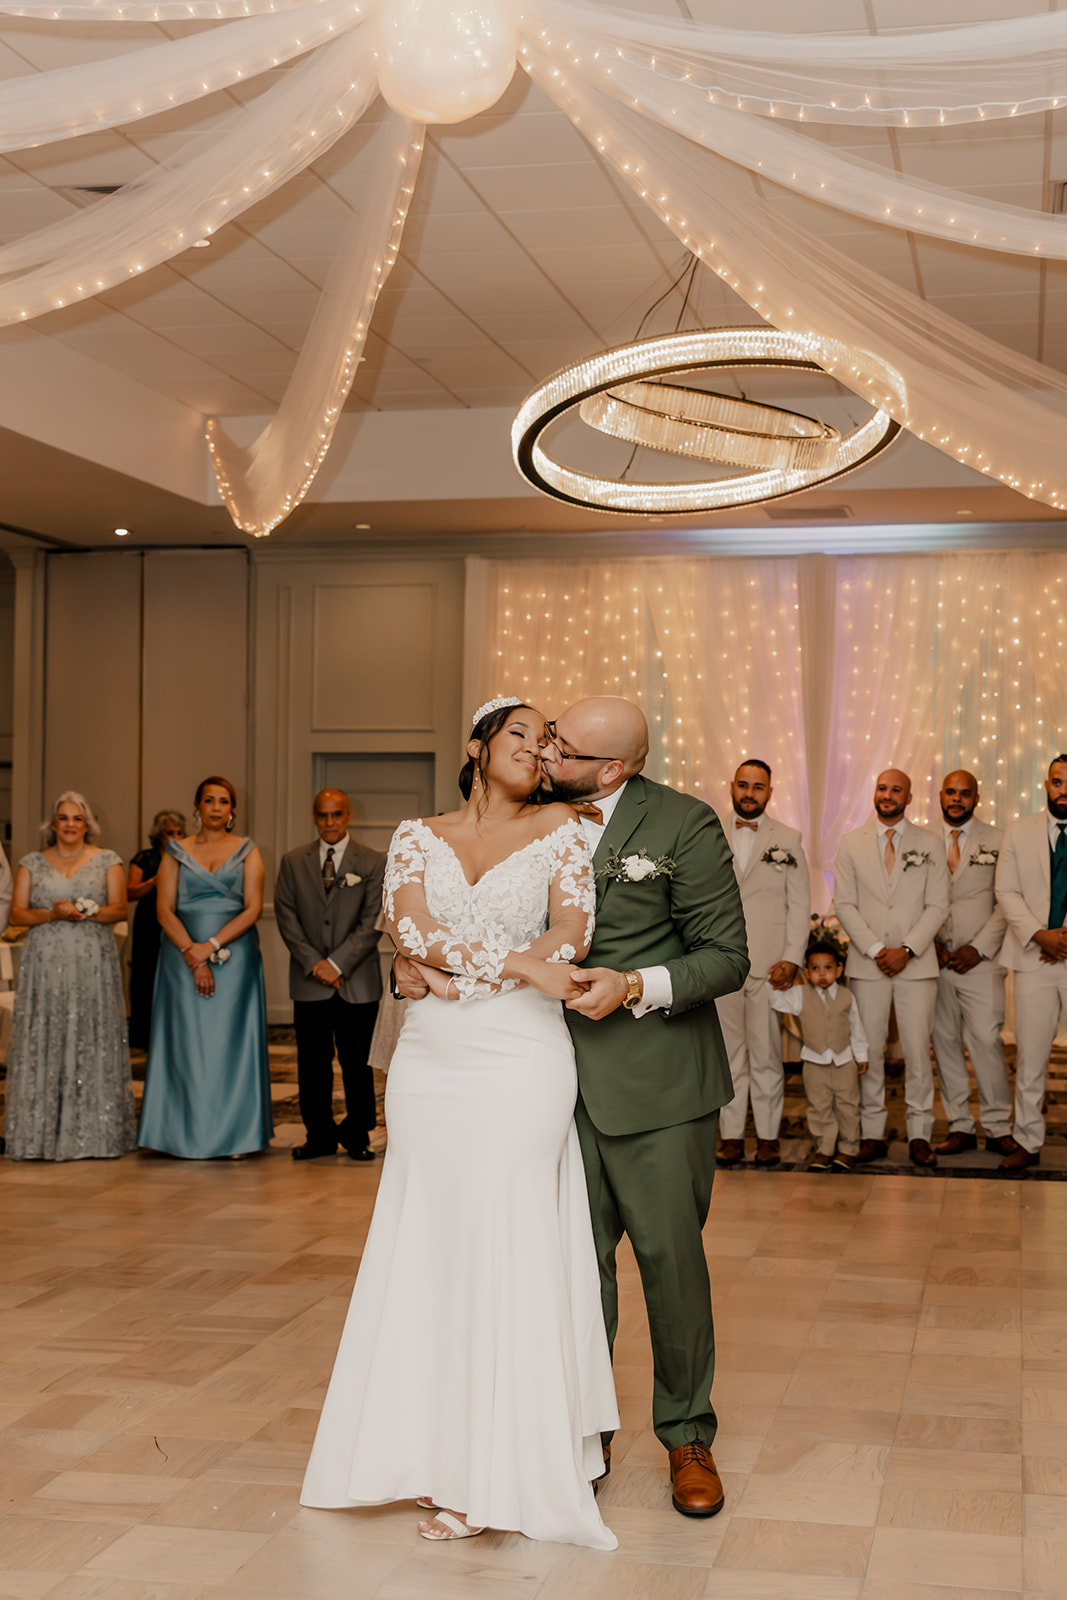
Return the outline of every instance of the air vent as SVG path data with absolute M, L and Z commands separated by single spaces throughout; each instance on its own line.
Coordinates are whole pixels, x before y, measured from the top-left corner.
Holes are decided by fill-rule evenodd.
M 97 185 L 57 186 L 54 192 L 83 209 L 101 199 L 119 192 L 126 185 L 118 184 L 102 184 Z
M 1067 180 L 1049 180 L 1046 185 L 1046 203 L 1044 209 L 1051 214 L 1062 215 L 1067 211 Z
M 853 515 L 851 508 L 844 505 L 825 507 L 792 506 L 786 505 L 764 508 L 764 515 L 771 520 L 790 521 L 809 520 L 819 522 L 850 520 Z

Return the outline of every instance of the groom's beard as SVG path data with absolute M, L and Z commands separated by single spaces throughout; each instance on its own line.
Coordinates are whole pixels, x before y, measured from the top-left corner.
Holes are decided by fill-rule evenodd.
M 549 799 L 569 803 L 588 799 L 598 793 L 598 785 L 595 778 L 569 780 L 565 778 L 552 779 L 546 771 L 544 783 Z

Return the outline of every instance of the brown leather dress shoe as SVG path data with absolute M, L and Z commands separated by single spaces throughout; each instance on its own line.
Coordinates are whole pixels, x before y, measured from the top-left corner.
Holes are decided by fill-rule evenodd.
M 977 1149 L 977 1138 L 975 1134 L 961 1132 L 950 1132 L 946 1139 L 935 1148 L 935 1154 L 950 1156 Z
M 755 1165 L 763 1167 L 771 1167 L 780 1163 L 780 1147 L 778 1139 L 758 1139 L 755 1157 Z
M 860 1163 L 868 1163 L 886 1158 L 888 1154 L 888 1146 L 887 1141 L 880 1139 L 862 1139 L 856 1159 Z
M 987 1136 L 985 1140 L 985 1149 L 1005 1156 L 1013 1155 L 1022 1148 L 1011 1134 L 1000 1136 Z
M 1037 1165 L 1040 1160 L 1040 1150 L 1031 1152 L 1019 1145 L 1016 1152 L 1007 1155 L 1000 1165 L 998 1170 L 1005 1172 L 1018 1171 L 1032 1165 Z
M 937 1166 L 937 1158 L 928 1141 L 921 1139 L 914 1139 L 909 1142 L 909 1158 L 913 1164 L 919 1167 L 932 1168 Z
M 734 1166 L 744 1160 L 744 1140 L 725 1139 L 721 1141 L 717 1158 L 717 1165 L 724 1167 Z
M 725 1497 L 722 1483 L 716 1468 L 710 1447 L 698 1440 L 673 1449 L 669 1454 L 673 1505 L 681 1514 L 693 1517 L 710 1517 L 722 1510 Z

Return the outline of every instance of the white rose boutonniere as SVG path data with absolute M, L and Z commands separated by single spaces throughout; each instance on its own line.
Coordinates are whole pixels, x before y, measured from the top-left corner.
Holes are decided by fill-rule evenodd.
M 357 886 L 363 881 L 361 876 L 350 872 L 343 875 L 342 880 L 342 885 L 349 888 Z
M 100 910 L 99 904 L 87 897 L 78 897 L 73 903 L 74 909 L 80 913 L 82 917 L 88 920 L 96 917 Z
M 999 857 L 999 850 L 988 847 L 982 845 L 970 858 L 970 864 L 980 866 L 995 866 Z
M 654 859 L 649 857 L 646 850 L 642 849 L 623 858 L 616 850 L 610 853 L 603 867 L 598 870 L 597 877 L 607 877 L 610 881 L 622 883 L 637 883 L 666 876 L 672 877 L 676 866 L 671 858 L 665 856 Z
M 912 867 L 916 867 L 928 865 L 930 861 L 929 853 L 916 850 L 904 851 L 902 859 L 904 871 Z
M 781 846 L 770 846 L 760 858 L 761 862 L 772 865 L 776 871 L 780 872 L 789 867 L 794 868 L 798 866 L 798 860 L 792 852 Z

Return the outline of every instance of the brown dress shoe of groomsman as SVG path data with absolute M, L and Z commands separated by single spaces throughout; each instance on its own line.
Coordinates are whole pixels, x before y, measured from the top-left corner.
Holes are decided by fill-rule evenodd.
M 1029 1166 L 1038 1164 L 1040 1160 L 1040 1150 L 1030 1152 L 1020 1145 L 1017 1145 L 1016 1151 L 1007 1155 L 1000 1165 L 998 1170 L 1005 1172 L 1019 1171 Z
M 743 1140 L 726 1139 L 721 1142 L 717 1158 L 717 1164 L 722 1167 L 728 1167 L 736 1165 L 743 1161 L 745 1153 Z
M 769 1168 L 778 1165 L 780 1161 L 780 1147 L 778 1139 L 759 1139 L 754 1159 L 757 1166 Z
M 1023 1149 L 1011 1134 L 1000 1136 L 987 1136 L 985 1140 L 985 1149 L 999 1154 L 1006 1157 L 1013 1155 Z
M 888 1153 L 888 1146 L 887 1141 L 880 1139 L 863 1139 L 860 1143 L 857 1159 L 859 1163 L 864 1164 L 887 1158 Z
M 935 1154 L 950 1156 L 977 1149 L 977 1135 L 960 1132 L 951 1132 L 944 1141 L 935 1147 Z
M 681 1446 L 669 1452 L 673 1505 L 681 1514 L 693 1517 L 709 1517 L 718 1513 L 724 1505 L 724 1490 L 709 1446 L 698 1440 Z
M 937 1166 L 937 1158 L 928 1141 L 921 1139 L 912 1139 L 909 1144 L 909 1158 L 914 1165 L 925 1168 L 933 1168 Z

